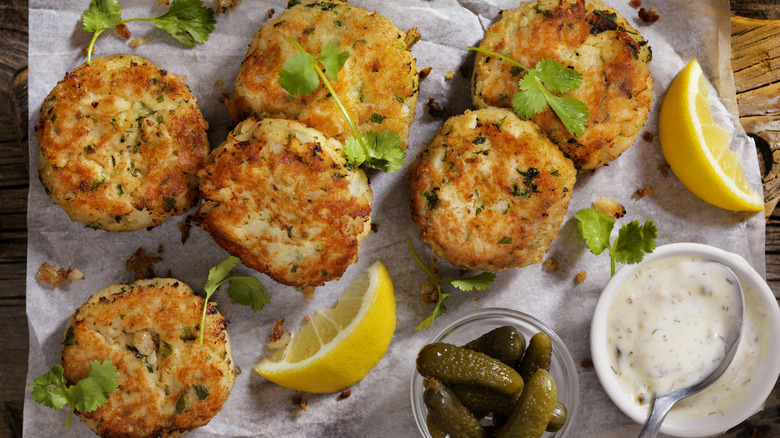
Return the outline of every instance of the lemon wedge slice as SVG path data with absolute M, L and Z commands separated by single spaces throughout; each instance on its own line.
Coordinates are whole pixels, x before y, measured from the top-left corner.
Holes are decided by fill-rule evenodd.
M 252 368 L 261 376 L 281 386 L 295 390 L 316 393 L 338 392 L 362 380 L 384 355 L 389 347 L 396 325 L 396 306 L 392 281 L 385 267 L 378 260 L 361 273 L 344 291 L 333 309 L 318 309 L 313 316 L 304 323 L 285 348 L 279 349 L 270 357 L 261 360 Z
M 698 62 L 694 59 L 678 74 L 671 84 L 662 102 L 659 119 L 659 137 L 663 153 L 673 172 L 688 189 L 706 202 L 728 210 L 739 211 L 759 211 L 764 208 L 761 196 L 749 186 L 737 154 L 729 148 L 732 136 L 729 131 L 716 123 L 713 119 L 709 94 L 711 87 Z

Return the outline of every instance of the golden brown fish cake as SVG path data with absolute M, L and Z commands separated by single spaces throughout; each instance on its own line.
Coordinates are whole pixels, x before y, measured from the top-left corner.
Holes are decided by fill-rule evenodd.
M 91 360 L 110 360 L 119 372 L 117 392 L 110 394 L 108 402 L 93 412 L 77 413 L 88 427 L 102 437 L 175 437 L 195 428 L 206 425 L 219 411 L 229 396 L 235 381 L 236 370 L 232 361 L 230 341 L 226 328 L 227 321 L 216 309 L 215 304 L 209 303 L 207 308 L 203 344 L 198 342 L 201 317 L 204 301 L 188 286 L 179 280 L 155 278 L 128 284 L 113 284 L 94 294 L 69 320 L 63 342 L 62 363 L 66 380 L 75 382 L 89 376 Z
M 181 79 L 141 57 L 128 55 L 115 55 L 107 58 L 94 58 L 90 65 L 83 64 L 69 73 L 55 86 L 42 105 L 40 119 L 35 129 L 40 148 L 38 167 L 40 179 L 52 200 L 65 210 L 71 219 L 93 228 L 114 231 L 128 231 L 158 225 L 171 216 L 181 214 L 189 210 L 197 198 L 197 172 L 203 165 L 210 149 L 206 133 L 208 125 L 197 106 L 197 100 Z
M 260 29 L 253 38 L 246 57 L 241 66 L 235 83 L 233 95 L 227 103 L 228 110 L 236 122 L 250 116 L 296 119 L 342 142 L 353 135 L 341 111 L 325 86 L 321 85 L 309 96 L 292 96 L 278 84 L 278 77 L 285 61 L 298 52 L 296 46 L 287 40 L 287 36 L 294 38 L 312 55 L 319 57 L 323 46 L 336 41 L 340 51 L 349 51 L 349 57 L 333 85 L 336 93 L 348 111 L 359 132 L 389 130 L 398 133 L 406 149 L 418 95 L 418 78 L 415 60 L 404 41 L 406 34 L 377 12 L 367 11 L 338 0 L 328 2 L 304 1 L 287 9 Z
M 531 69 L 542 59 L 552 58 L 584 75 L 579 89 L 565 94 L 583 101 L 588 107 L 590 112 L 583 135 L 577 138 L 570 134 L 554 113 L 548 108 L 530 119 L 540 125 L 549 138 L 561 148 L 580 170 L 594 169 L 616 158 L 631 146 L 646 120 L 653 99 L 653 83 L 647 65 L 652 55 L 646 40 L 618 13 L 600 0 L 539 0 L 523 3 L 515 10 L 502 12 L 500 20 L 488 28 L 480 47 L 505 55 Z M 518 87 L 518 82 L 522 75 L 510 63 L 479 53 L 476 56 L 473 78 L 473 103 L 478 109 L 491 106 L 512 107 L 511 99 Z
M 299 122 L 290 120 L 250 118 L 238 124 L 223 144 L 212 152 L 206 165 L 200 174 L 202 203 L 199 213 L 203 226 L 221 247 L 241 259 L 245 265 L 264 273 L 281 283 L 298 287 L 317 286 L 341 277 L 349 265 L 356 261 L 361 241 L 370 232 L 372 192 L 362 170 L 348 167 L 341 143 Z
M 412 219 L 418 226 L 421 240 L 430 244 L 435 255 L 445 259 L 456 268 L 496 271 L 539 263 L 554 239 L 567 209 L 576 174 L 574 166 L 533 122 L 521 120 L 511 110 L 490 108 L 465 113 L 448 119 L 420 154 L 410 169 L 410 200 Z

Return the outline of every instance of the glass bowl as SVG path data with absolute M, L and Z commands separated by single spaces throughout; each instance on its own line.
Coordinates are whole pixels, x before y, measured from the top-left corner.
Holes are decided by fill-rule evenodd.
M 706 409 L 701 414 L 693 410 L 673 409 L 663 422 L 660 432 L 667 435 L 682 437 L 703 437 L 724 433 L 761 409 L 774 386 L 780 371 L 780 311 L 773 293 L 764 280 L 741 256 L 707 245 L 692 243 L 675 243 L 660 246 L 639 264 L 624 266 L 613 276 L 601 294 L 595 309 L 591 327 L 591 353 L 595 371 L 602 386 L 615 405 L 637 423 L 644 424 L 648 411 L 648 404 L 642 405 L 622 386 L 610 364 L 607 341 L 608 316 L 621 286 L 639 270 L 654 260 L 676 256 L 691 256 L 719 262 L 729 267 L 739 278 L 745 293 L 745 308 L 746 316 L 742 339 L 737 355 L 724 375 L 710 387 L 700 393 L 679 401 L 677 405 L 703 407 L 706 400 L 729 403 L 716 409 Z M 748 375 L 749 381 L 745 384 L 733 384 L 741 375 Z M 747 335 L 754 339 L 756 347 L 749 347 L 751 343 L 745 341 Z
M 552 356 L 550 372 L 556 383 L 558 400 L 566 406 L 568 415 L 566 424 L 556 432 L 545 432 L 543 438 L 561 438 L 566 437 L 576 421 L 579 399 L 579 390 L 576 366 L 567 348 L 558 335 L 536 318 L 521 312 L 503 308 L 485 308 L 458 319 L 445 326 L 430 337 L 427 343 L 444 342 L 461 346 L 495 328 L 507 325 L 515 327 L 528 341 L 536 333 L 545 332 L 552 340 Z M 423 437 L 431 438 L 426 423 L 427 409 L 423 401 L 423 378 L 416 370 L 411 380 L 411 396 L 412 408 L 416 423 Z

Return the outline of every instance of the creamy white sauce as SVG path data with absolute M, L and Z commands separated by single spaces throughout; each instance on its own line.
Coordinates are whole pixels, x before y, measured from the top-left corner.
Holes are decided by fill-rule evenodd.
M 719 265 L 692 256 L 674 256 L 653 261 L 641 269 L 620 288 L 608 316 L 607 335 L 609 362 L 621 385 L 639 404 L 647 408 L 654 394 L 663 395 L 694 384 L 706 377 L 720 362 L 727 349 L 726 341 L 738 318 L 739 300 L 738 290 L 731 280 L 731 276 Z M 755 291 L 746 288 L 745 321 L 740 347 L 731 366 L 718 381 L 700 393 L 678 402 L 668 416 L 685 418 L 698 417 L 723 412 L 739 402 L 753 384 L 750 378 L 762 351 L 766 351 L 766 343 L 762 335 L 765 318 Z

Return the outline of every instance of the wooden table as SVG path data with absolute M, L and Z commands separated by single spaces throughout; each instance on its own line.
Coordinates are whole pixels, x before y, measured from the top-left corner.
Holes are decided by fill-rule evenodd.
M 0 6 L 0 334 L 0 410 L 3 418 L 0 422 L 0 437 L 21 436 L 21 420 L 26 378 L 28 343 L 28 330 L 25 309 L 26 250 L 27 238 L 26 215 L 28 183 L 27 165 L 21 150 L 19 136 L 26 143 L 26 119 L 22 132 L 18 134 L 13 121 L 11 84 L 18 70 L 27 65 L 28 31 L 27 0 L 4 0 Z M 776 296 L 780 296 L 780 212 L 771 214 L 780 196 L 780 106 L 777 101 L 780 91 L 780 8 L 775 0 L 732 0 L 732 42 L 733 64 L 741 120 L 747 132 L 756 138 L 765 175 L 764 180 L 767 209 L 766 250 L 767 279 Z M 764 410 L 727 434 L 728 437 L 767 437 L 780 435 L 780 385 L 776 385 Z M 26 87 L 15 99 L 26 101 Z M 20 81 L 27 77 L 16 77 Z

